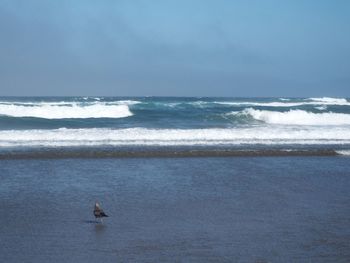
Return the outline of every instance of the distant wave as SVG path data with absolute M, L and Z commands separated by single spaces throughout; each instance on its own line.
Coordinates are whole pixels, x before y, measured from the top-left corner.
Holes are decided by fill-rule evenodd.
M 336 125 L 350 125 L 350 114 L 340 113 L 334 113 L 330 112 L 324 113 L 314 113 L 301 110 L 290 110 L 286 112 L 280 112 L 264 110 L 257 110 L 252 108 L 248 108 L 240 112 L 234 112 L 230 114 L 237 115 L 247 115 L 252 117 L 257 120 L 262 121 L 266 123 L 273 124 L 296 125 L 319 125 L 323 126 Z
M 214 102 L 217 104 L 227 105 L 242 106 L 257 106 L 274 107 L 289 107 L 305 105 L 309 104 L 310 103 L 302 102 Z
M 350 150 L 337 150 L 336 153 L 341 155 L 350 156 Z
M 305 127 L 298 129 L 291 127 L 260 127 L 240 128 L 224 129 L 220 128 L 202 129 L 158 129 L 136 128 L 120 129 L 98 128 L 76 129 L 65 129 L 65 128 L 50 130 L 12 130 L 0 131 L 0 147 L 30 146 L 44 146 L 48 147 L 63 146 L 88 146 L 109 145 L 113 146 L 136 145 L 152 145 L 156 146 L 177 145 L 230 145 L 253 144 L 275 145 L 284 144 L 350 144 L 350 127 L 338 127 L 336 126 L 331 129 L 327 127 Z
M 106 104 L 110 104 L 125 105 L 134 105 L 142 103 L 141 101 L 129 100 L 118 100 L 120 101 L 110 102 Z
M 0 103 L 0 115 L 15 117 L 30 117 L 50 119 L 80 118 L 121 118 L 128 117 L 133 115 L 129 109 L 127 102 L 122 102 L 118 105 L 111 105 L 104 103 L 97 103 L 85 105 L 80 104 L 76 103 L 60 102 L 46 102 L 44 103 L 38 103 L 16 104 L 12 103 L 10 104 Z
M 82 98 L 83 101 L 75 100 L 71 101 L 63 101 L 65 100 L 59 101 L 10 101 L 2 100 L 0 101 L 0 105 L 13 105 L 22 106 L 20 105 L 27 106 L 60 106 L 64 105 L 68 106 L 77 105 L 83 106 L 84 105 L 135 105 L 143 102 L 135 100 L 125 100 L 107 101 L 103 102 L 98 98 L 93 98 L 92 97 L 93 101 L 87 101 L 91 98 Z
M 323 97 L 319 98 L 309 98 L 305 100 L 310 100 L 315 102 L 328 104 L 341 105 L 348 105 L 349 102 L 344 98 L 334 98 L 326 97 Z
M 317 109 L 321 111 L 327 110 L 327 106 L 323 105 L 324 106 L 318 106 L 314 108 Z
M 332 98 L 325 97 L 321 98 L 309 98 L 305 99 L 302 101 L 298 101 L 292 102 L 288 99 L 280 98 L 281 101 L 273 102 L 257 102 L 243 101 L 239 102 L 223 101 L 216 101 L 213 103 L 225 105 L 246 106 L 255 106 L 276 107 L 291 107 L 307 105 L 331 105 L 346 106 L 350 106 L 350 102 L 349 102 L 344 98 Z

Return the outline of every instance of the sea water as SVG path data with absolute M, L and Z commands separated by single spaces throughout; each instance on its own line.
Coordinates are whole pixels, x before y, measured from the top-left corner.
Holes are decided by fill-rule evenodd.
M 131 98 L 91 97 L 23 98 L 6 97 L 0 99 L 0 262 L 283 262 L 348 262 L 350 258 L 350 192 L 350 158 L 350 102 L 344 98 L 157 98 L 149 97 Z M 102 225 L 94 219 L 92 211 L 96 200 L 109 216 Z
M 350 262 L 350 178 L 348 157 L 327 156 L 317 157 L 295 157 L 250 157 L 152 158 L 30 159 L 0 160 L 0 262 L 7 262 L 304 262 Z M 94 219 L 93 210 L 95 201 L 99 201 L 105 212 L 109 215 L 102 224 Z
M 34 98 L 2 97 L 0 101 L 0 158 L 15 153 L 23 156 L 23 151 L 33 157 L 44 149 L 46 155 L 53 154 L 63 156 L 69 151 L 74 151 L 76 156 L 83 155 L 89 150 L 90 156 L 102 154 L 100 150 L 123 153 L 129 156 L 141 151 L 150 154 L 166 149 L 168 154 L 182 150 L 195 155 L 207 150 L 221 154 L 227 152 L 244 154 L 253 152 L 258 155 L 293 153 L 306 153 L 310 151 L 314 154 L 346 154 L 350 148 L 350 101 L 344 98 L 174 98 L 142 97 L 138 98 L 98 97 L 44 97 Z

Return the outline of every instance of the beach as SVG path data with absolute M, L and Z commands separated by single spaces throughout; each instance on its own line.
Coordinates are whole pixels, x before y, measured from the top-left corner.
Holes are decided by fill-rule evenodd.
M 0 262 L 262 262 L 350 262 L 350 192 L 350 101 L 345 98 L 224 98 L 168 97 L 0 97 Z M 97 201 L 108 216 L 103 222 L 94 218 L 93 208 Z
M 169 262 L 200 263 L 350 263 L 350 15 L 350 1 L 43 1 L 0 0 L 0 263 L 103 263 L 116 262 L 165 263 Z
M 349 157 L 328 156 L 322 157 L 262 157 L 140 158 L 22 159 L 0 160 L 0 207 L 2 212 L 0 226 L 0 257 L 3 262 L 200 262 L 348 262 L 350 258 L 350 212 L 349 208 L 350 194 L 348 190 L 350 186 Z M 95 220 L 92 212 L 95 201 L 99 201 L 108 216 L 102 224 Z

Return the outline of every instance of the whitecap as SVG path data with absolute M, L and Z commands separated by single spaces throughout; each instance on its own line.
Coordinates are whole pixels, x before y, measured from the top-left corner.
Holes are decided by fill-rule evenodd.
M 273 107 L 291 107 L 307 105 L 333 105 L 346 106 L 350 106 L 350 102 L 349 102 L 345 99 L 341 98 L 343 99 L 330 98 L 325 97 L 323 98 L 308 98 L 303 100 L 305 101 L 297 101 L 295 102 L 287 101 L 287 99 L 284 100 L 280 99 L 282 98 L 278 99 L 283 101 L 262 102 L 244 101 L 239 102 L 229 101 L 216 101 L 212 103 L 214 103 L 223 105 L 242 106 L 252 106 Z
M 327 127 L 304 127 L 299 129 L 284 126 L 282 127 L 266 127 L 232 128 L 228 129 L 218 128 L 196 129 L 158 129 L 136 128 L 119 129 L 101 128 L 63 129 L 46 130 L 42 129 L 30 130 L 12 130 L 0 131 L 0 147 L 31 146 L 43 146 L 47 147 L 58 146 L 100 146 L 104 145 L 113 146 L 143 145 L 160 146 L 170 146 L 213 145 L 233 145 L 252 144 L 275 145 L 298 144 L 315 144 L 319 145 L 337 144 L 339 145 L 350 144 L 350 127 L 334 127 L 332 130 Z
M 43 104 L 21 105 L 17 105 L 13 104 L 7 105 L 0 105 L 0 115 L 15 117 L 30 117 L 50 119 L 80 118 L 121 118 L 128 117 L 133 115 L 129 109 L 128 105 L 107 105 L 103 103 L 96 103 L 88 105 L 84 105 L 76 103 L 66 103 L 62 104 L 52 103 L 41 103 Z
M 316 106 L 315 109 L 317 109 L 321 111 L 323 111 L 327 109 L 327 106 L 323 105 L 324 106 Z
M 337 150 L 336 153 L 342 155 L 350 156 L 350 150 Z
M 323 126 L 338 125 L 350 125 L 350 114 L 329 112 L 325 113 L 314 113 L 306 111 L 300 110 L 290 110 L 285 112 L 281 112 L 264 110 L 257 110 L 252 108 L 248 108 L 239 113 L 242 114 L 251 116 L 255 119 L 270 124 L 296 125 L 319 125 Z
M 310 100 L 314 102 L 329 104 L 340 105 L 347 105 L 349 104 L 347 100 L 344 98 L 337 98 L 325 97 L 322 97 L 318 98 L 309 98 L 305 100 Z

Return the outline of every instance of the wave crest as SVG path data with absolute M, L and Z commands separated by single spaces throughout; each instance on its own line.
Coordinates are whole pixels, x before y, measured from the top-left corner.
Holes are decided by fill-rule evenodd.
M 306 99 L 311 101 L 318 102 L 327 104 L 342 105 L 347 105 L 348 103 L 348 101 L 344 98 L 336 98 L 326 97 L 322 97 L 320 98 L 312 98 Z
M 243 128 L 221 129 L 217 128 L 207 129 L 155 129 L 139 128 L 117 129 L 98 128 L 80 129 L 66 129 L 64 128 L 52 130 L 16 130 L 0 131 L 0 147 L 33 146 L 55 147 L 56 146 L 92 146 L 107 145 L 114 146 L 137 145 L 155 145 L 159 146 L 176 145 L 230 145 L 253 144 L 275 145 L 286 144 L 350 144 L 350 128 L 342 127 L 334 127 L 332 130 L 327 127 L 313 127 L 298 129 L 291 127 L 254 127 L 252 128 Z
M 329 105 L 346 106 L 350 106 L 350 102 L 346 101 L 348 100 L 344 98 L 329 98 L 325 97 L 323 98 L 312 98 L 304 99 L 304 101 L 295 101 L 293 102 L 289 100 L 291 99 L 286 99 L 280 98 L 281 101 L 263 102 L 243 101 L 239 102 L 223 101 L 215 101 L 214 103 L 223 105 L 232 106 L 251 106 L 272 107 L 292 107 L 310 105 L 325 105 L 325 106 Z
M 128 117 L 133 115 L 129 109 L 127 103 L 119 105 L 110 105 L 99 103 L 88 105 L 83 105 L 75 103 L 68 104 L 66 103 L 61 105 L 56 103 L 52 104 L 45 103 L 47 104 L 31 105 L 0 104 L 0 115 L 15 117 L 30 117 L 50 119 L 57 119 L 80 118 L 123 118 Z
M 240 114 L 248 115 L 252 117 L 257 120 L 262 121 L 269 124 L 297 125 L 319 125 L 323 126 L 336 125 L 350 125 L 350 115 L 343 113 L 334 113 L 330 112 L 324 113 L 314 113 L 301 110 L 292 110 L 285 112 L 280 112 L 264 110 L 258 110 L 251 108 L 243 110 Z M 236 115 L 238 113 L 233 113 Z

